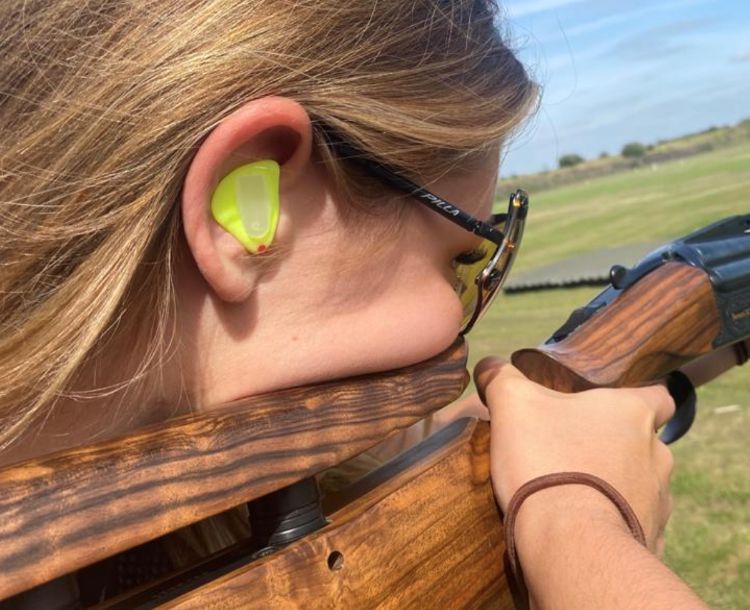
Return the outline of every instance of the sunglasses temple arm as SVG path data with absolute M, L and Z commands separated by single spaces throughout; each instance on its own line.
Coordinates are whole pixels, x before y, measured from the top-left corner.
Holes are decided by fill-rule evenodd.
M 498 245 L 502 244 L 504 235 L 500 230 L 474 217 L 447 201 L 419 186 L 410 180 L 392 171 L 378 163 L 363 159 L 357 159 L 361 164 L 367 167 L 369 171 L 377 176 L 394 188 L 410 195 L 432 210 L 438 213 L 450 221 L 473 233 Z
M 453 223 L 500 246 L 505 238 L 504 234 L 493 226 L 479 220 L 447 201 L 423 188 L 384 165 L 366 157 L 360 150 L 338 137 L 334 132 L 327 130 L 325 134 L 329 144 L 337 150 L 339 155 L 362 166 L 395 189 L 414 197 L 426 206 L 440 214 Z

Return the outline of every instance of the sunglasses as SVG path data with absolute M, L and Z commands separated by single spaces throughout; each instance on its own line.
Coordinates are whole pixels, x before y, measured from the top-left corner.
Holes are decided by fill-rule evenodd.
M 455 288 L 463 308 L 463 317 L 460 335 L 466 335 L 491 305 L 508 276 L 520 246 L 529 204 L 528 196 L 524 191 L 518 190 L 510 195 L 507 213 L 493 215 L 488 222 L 480 221 L 458 207 L 418 185 L 389 167 L 380 163 L 349 143 L 344 141 L 331 128 L 325 128 L 323 132 L 330 146 L 335 149 L 338 157 L 354 162 L 395 190 L 405 193 L 460 227 L 483 238 L 481 244 L 472 251 L 459 255 L 454 261 L 456 276 Z

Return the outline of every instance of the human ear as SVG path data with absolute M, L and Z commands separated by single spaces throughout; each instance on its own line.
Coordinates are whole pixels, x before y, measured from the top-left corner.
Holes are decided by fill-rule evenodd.
M 282 97 L 265 97 L 249 102 L 224 119 L 208 136 L 199 147 L 189 167 L 182 189 L 181 206 L 183 225 L 188 246 L 200 272 L 217 296 L 226 302 L 241 302 L 253 292 L 260 276 L 261 268 L 256 255 L 250 254 L 242 244 L 215 221 L 211 212 L 211 198 L 220 181 L 233 170 L 245 164 L 263 160 L 274 160 L 280 165 L 280 190 L 293 190 L 304 177 L 306 167 L 311 163 L 312 131 L 309 115 L 297 102 Z M 282 212 L 285 202 L 281 196 Z

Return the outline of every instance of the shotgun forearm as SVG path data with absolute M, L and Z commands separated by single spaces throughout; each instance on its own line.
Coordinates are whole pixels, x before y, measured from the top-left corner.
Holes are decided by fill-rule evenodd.
M 520 350 L 513 355 L 513 363 L 531 379 L 557 391 L 572 392 L 598 387 L 615 387 L 643 385 L 656 381 L 694 359 L 718 348 L 750 337 L 750 214 L 728 218 L 675 241 L 655 251 L 630 270 L 617 266 L 611 270 L 611 285 L 587 305 L 573 313 L 569 320 L 543 345 L 535 349 Z

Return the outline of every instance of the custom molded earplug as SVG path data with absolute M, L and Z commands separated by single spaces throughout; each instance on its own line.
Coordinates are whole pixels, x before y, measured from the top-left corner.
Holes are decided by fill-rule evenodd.
M 273 241 L 279 219 L 279 181 L 280 169 L 278 163 L 270 159 L 239 166 L 221 180 L 213 194 L 211 201 L 211 214 L 218 224 L 240 241 L 247 250 L 253 254 L 265 252 Z

